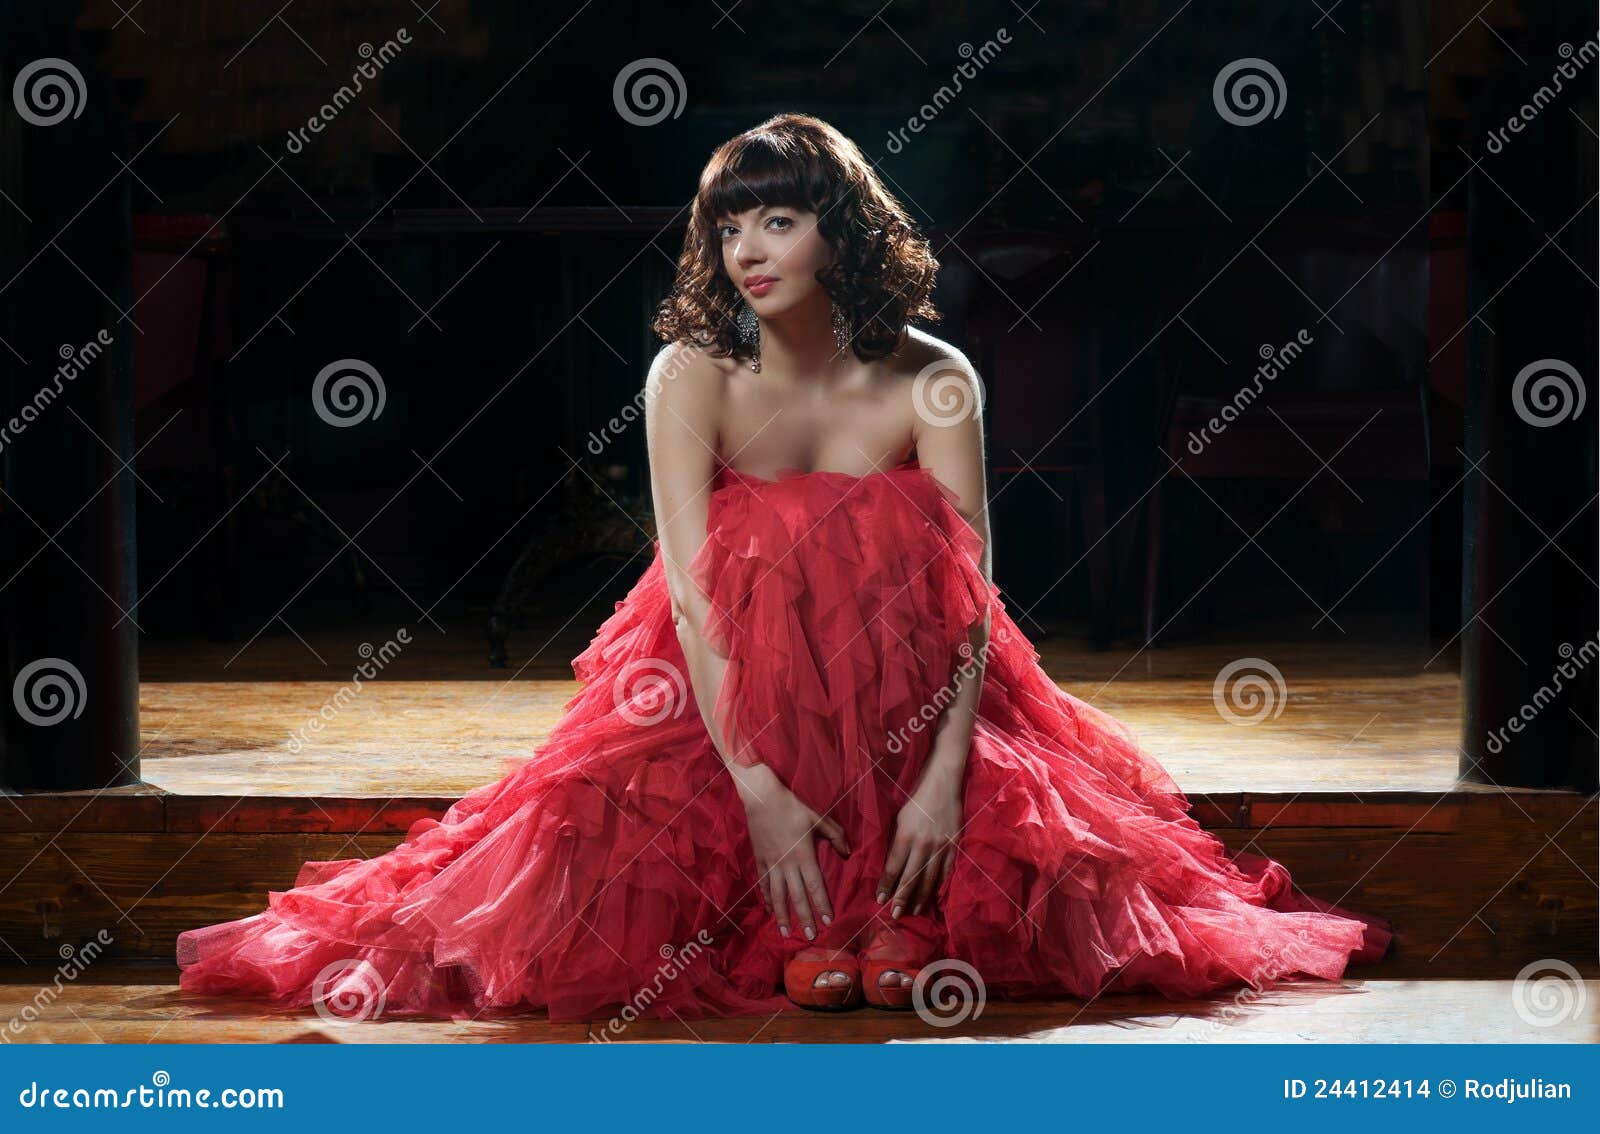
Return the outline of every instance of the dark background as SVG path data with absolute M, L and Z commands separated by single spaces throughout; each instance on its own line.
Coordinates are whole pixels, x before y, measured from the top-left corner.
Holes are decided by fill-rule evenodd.
M 21 405 L 50 373 L 58 348 L 111 326 L 134 403 L 132 438 L 94 437 L 62 413 L 32 427 L 82 464 L 136 451 L 138 618 L 143 648 L 194 636 L 241 645 L 337 625 L 481 626 L 491 612 L 576 621 L 580 642 L 649 561 L 645 440 L 637 422 L 592 452 L 588 439 L 634 399 L 656 346 L 647 319 L 668 286 L 698 172 L 717 143 L 781 110 L 818 114 L 852 137 L 935 242 L 944 321 L 928 328 L 969 353 L 987 384 L 996 575 L 1024 629 L 1128 647 L 1200 635 L 1359 638 L 1451 661 L 1463 626 L 1468 408 L 1474 368 L 1499 391 L 1532 358 L 1565 357 L 1595 390 L 1594 66 L 1496 156 L 1486 134 L 1553 75 L 1562 45 L 1594 38 L 1595 6 L 1569 3 L 1156 2 L 626 5 L 476 1 L 189 3 L 4 3 L 6 82 L 41 54 L 71 59 L 86 78 L 85 114 L 44 130 L 6 115 L 0 326 L 7 406 Z M 1592 496 L 1594 406 L 1495 478 L 1546 533 Z M 1202 462 L 1176 467 L 1187 430 L 1251 379 L 1261 355 L 1304 330 L 1314 343 Z M 323 366 L 360 358 L 382 374 L 383 413 L 347 429 L 316 414 L 311 384 Z M 1218 113 L 1212 82 L 1234 59 L 1266 58 L 1283 76 L 1278 115 L 1241 127 Z M 640 126 L 620 113 L 612 84 L 637 59 L 666 59 L 682 77 L 674 115 Z M 288 137 L 350 80 L 364 44 L 381 45 L 404 26 L 412 40 L 324 131 L 292 153 Z M 889 139 L 1003 28 L 999 51 L 903 145 Z M 1592 564 L 1592 519 L 1562 530 L 1574 560 Z M 6 463 L 13 506 L 46 488 Z M 1594 594 L 1569 567 L 1570 619 Z M 42 529 L 10 508 L 4 521 L 35 544 Z

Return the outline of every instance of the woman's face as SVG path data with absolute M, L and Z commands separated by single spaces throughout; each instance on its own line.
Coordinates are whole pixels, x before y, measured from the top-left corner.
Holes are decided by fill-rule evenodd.
M 738 215 L 718 217 L 714 231 L 721 244 L 724 269 L 740 294 L 762 318 L 773 318 L 816 299 L 824 290 L 814 275 L 831 261 L 831 250 L 818 227 L 816 213 L 795 207 L 774 205 L 752 209 Z

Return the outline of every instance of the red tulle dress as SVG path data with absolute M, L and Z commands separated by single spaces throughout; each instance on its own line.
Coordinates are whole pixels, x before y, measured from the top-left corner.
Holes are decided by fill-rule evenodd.
M 713 719 L 735 730 L 802 800 L 843 824 L 853 853 L 847 858 L 819 839 L 818 860 L 837 917 L 813 943 L 781 935 L 761 900 L 742 804 L 701 719 L 671 615 L 661 550 L 572 666 L 583 684 L 536 755 L 455 803 L 442 818 L 417 821 L 397 848 L 376 858 L 310 862 L 258 915 L 182 932 L 176 951 L 185 992 L 257 996 L 292 1005 L 357 1003 L 362 1014 L 471 1017 L 546 1007 L 552 1020 L 724 1015 L 782 1010 L 784 958 L 808 946 L 859 946 L 883 911 L 874 900 L 897 813 L 915 783 L 973 623 L 991 613 L 990 644 L 964 787 L 964 823 L 952 872 L 929 912 L 900 919 L 908 936 L 934 956 L 970 965 L 988 998 L 1079 997 L 1146 988 L 1177 999 L 1302 975 L 1331 979 L 1386 952 L 1390 924 L 1300 894 L 1282 865 L 1260 855 L 1233 855 L 1189 815 L 1189 800 L 1119 722 L 1052 683 L 980 568 L 981 540 L 954 507 L 956 495 L 913 460 L 869 475 L 785 470 L 773 481 L 720 465 L 709 506 L 708 537 L 689 572 L 712 601 L 703 633 L 729 661 Z

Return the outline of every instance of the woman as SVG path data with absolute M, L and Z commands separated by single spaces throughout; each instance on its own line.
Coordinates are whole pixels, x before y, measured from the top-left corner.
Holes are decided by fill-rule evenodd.
M 658 530 L 654 560 L 573 666 L 583 686 L 536 757 L 411 830 L 402 845 L 377 859 L 312 862 L 260 915 L 181 934 L 182 988 L 360 1007 L 361 1013 L 471 1015 L 546 1006 L 554 1019 L 596 1019 L 623 1005 L 635 1015 L 686 1017 L 774 1010 L 788 1000 L 815 1008 L 912 1004 L 921 970 L 955 964 L 989 996 L 1090 996 L 1145 987 L 1177 998 L 1302 974 L 1337 979 L 1349 962 L 1383 955 L 1389 924 L 1299 895 L 1278 862 L 1226 850 L 1188 815 L 1188 799 L 1117 721 L 1056 687 L 990 583 L 979 380 L 960 352 L 908 324 L 937 317 L 928 300 L 937 267 L 924 241 L 852 143 L 819 119 L 787 113 L 723 144 L 702 175 L 674 288 L 654 324 L 667 343 L 647 378 L 647 435 Z

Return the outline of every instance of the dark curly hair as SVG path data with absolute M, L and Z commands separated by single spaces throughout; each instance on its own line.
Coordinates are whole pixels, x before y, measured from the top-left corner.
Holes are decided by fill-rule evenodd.
M 834 253 L 832 263 L 815 274 L 818 282 L 847 316 L 854 353 L 864 362 L 889 355 L 901 345 L 910 320 L 937 321 L 940 315 L 929 299 L 938 267 L 926 240 L 896 198 L 886 190 L 855 144 L 828 123 L 806 114 L 779 114 L 720 145 L 701 174 L 671 293 L 659 304 L 651 328 L 662 340 L 699 342 L 717 358 L 743 352 L 733 318 L 743 298 L 725 272 L 715 220 L 769 204 L 806 209 L 818 215 L 818 229 Z

